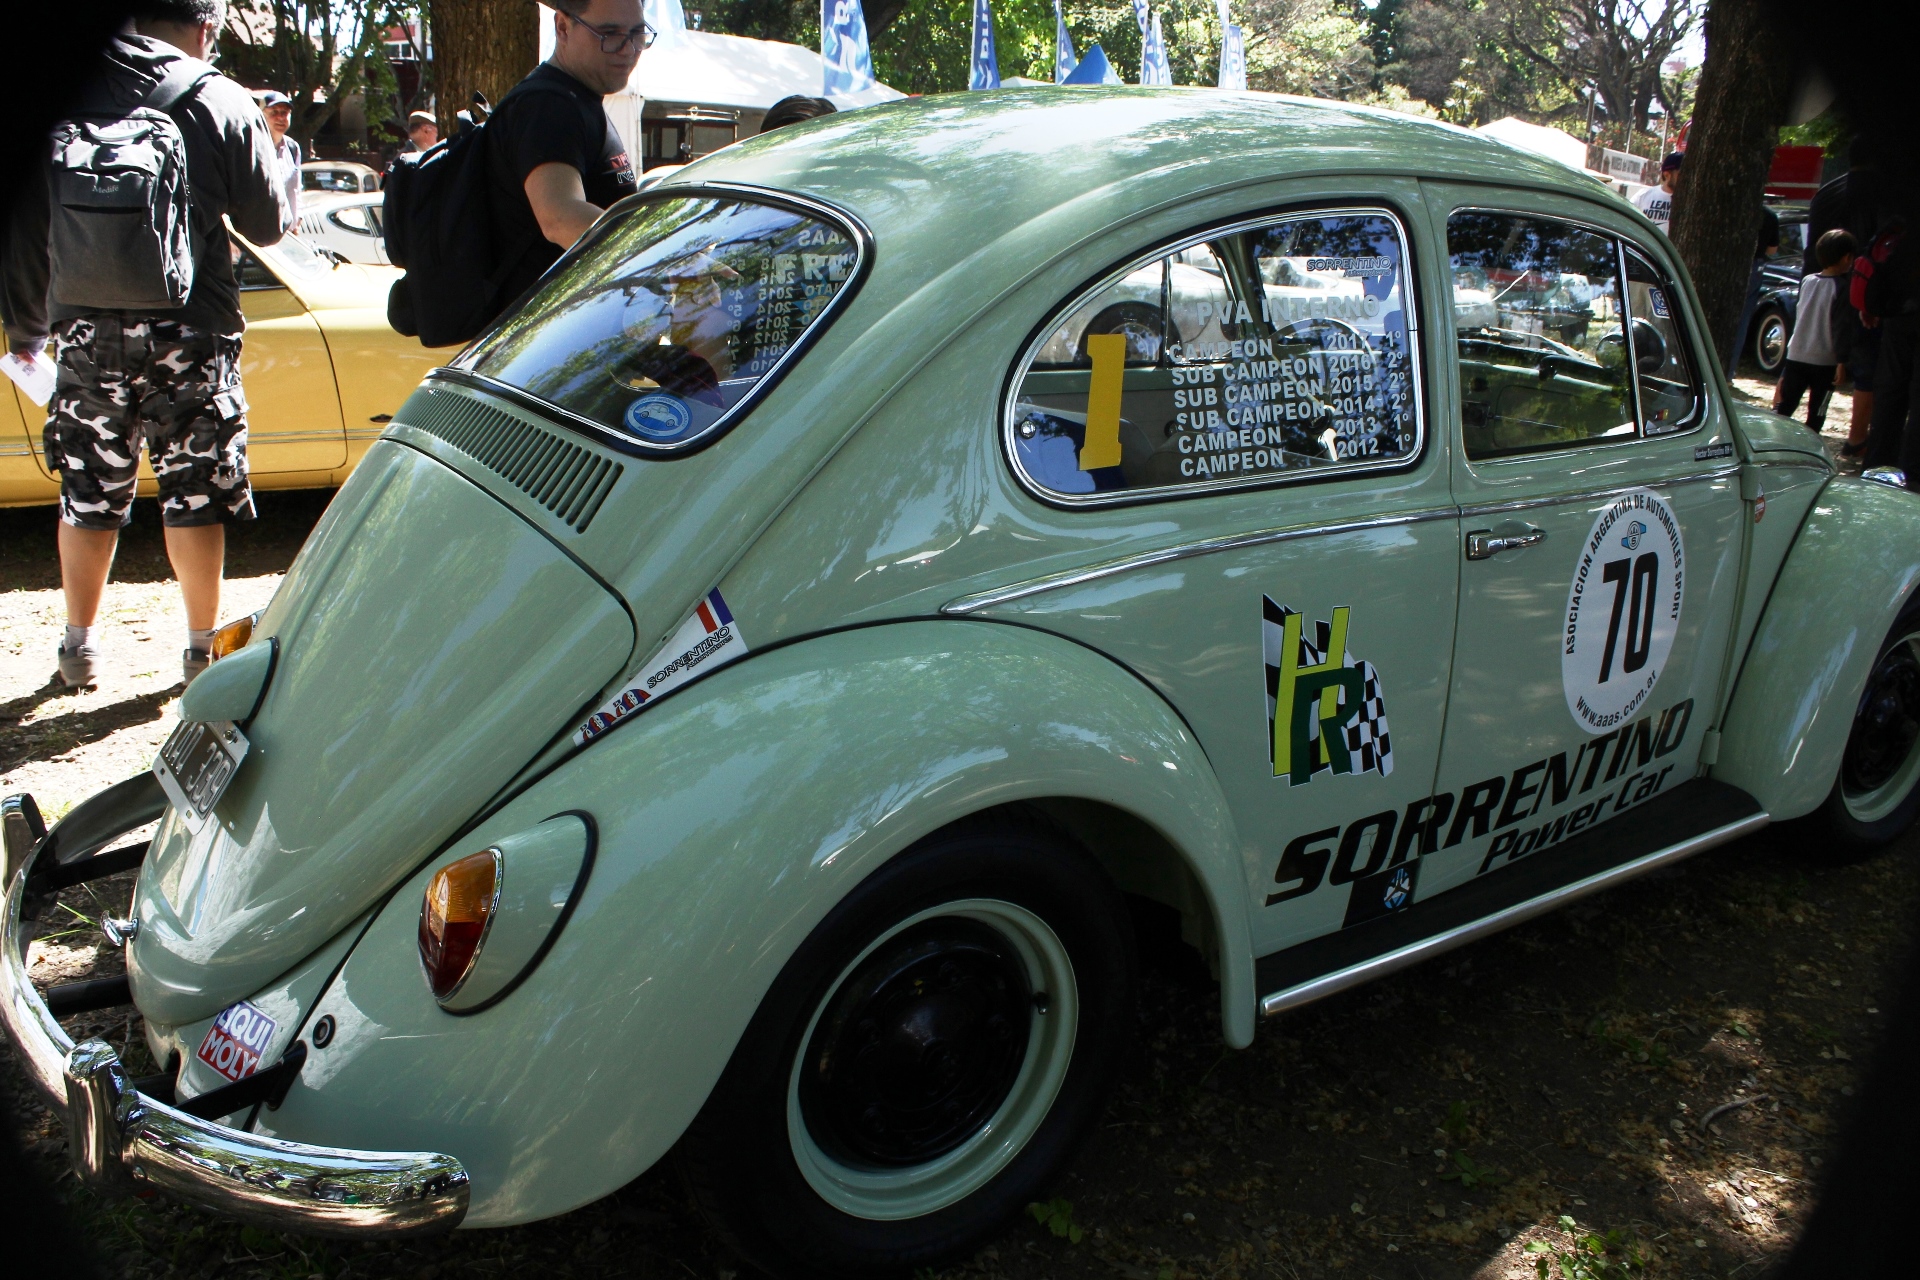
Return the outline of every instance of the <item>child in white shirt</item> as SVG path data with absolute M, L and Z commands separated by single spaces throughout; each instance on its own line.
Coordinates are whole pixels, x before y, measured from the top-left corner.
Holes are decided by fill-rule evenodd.
M 1774 411 L 1791 418 L 1804 392 L 1808 395 L 1807 426 L 1817 434 L 1822 428 L 1838 365 L 1844 354 L 1838 341 L 1848 304 L 1847 287 L 1856 247 L 1850 233 L 1836 228 L 1822 235 L 1813 250 L 1821 271 L 1805 276 L 1800 289 L 1794 327 L 1774 399 Z

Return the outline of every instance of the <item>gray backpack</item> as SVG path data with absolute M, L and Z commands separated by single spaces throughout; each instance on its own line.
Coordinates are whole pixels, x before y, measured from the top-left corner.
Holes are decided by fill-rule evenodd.
M 49 246 L 52 300 L 65 306 L 88 309 L 168 310 L 185 306 L 195 281 L 193 214 L 185 140 L 179 123 L 169 112 L 217 72 L 205 62 L 183 58 L 130 113 L 83 112 L 59 123 L 52 133 Z

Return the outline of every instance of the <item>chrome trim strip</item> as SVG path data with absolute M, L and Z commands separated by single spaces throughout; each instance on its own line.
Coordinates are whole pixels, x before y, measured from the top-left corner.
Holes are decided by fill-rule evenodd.
M 1425 456 L 1429 442 L 1420 319 L 1420 300 L 1411 259 L 1415 244 L 1398 212 L 1384 204 L 1300 208 L 1236 219 L 1200 232 L 1182 235 L 1131 259 L 1078 294 L 1065 306 L 1052 309 L 1013 367 L 1001 405 L 999 431 L 1003 456 L 1021 487 L 1042 502 L 1074 509 L 1098 508 L 1203 496 L 1215 493 L 1309 482 L 1369 473 L 1411 469 Z M 1414 445 L 1401 456 L 1375 462 L 1337 461 L 1325 467 L 1278 471 L 1191 484 L 1172 484 L 1089 495 L 1068 494 L 1052 490 L 1030 476 L 1021 465 L 1014 433 L 1020 389 L 1037 354 L 1064 321 L 1105 290 L 1146 265 L 1216 238 L 1291 221 L 1338 216 L 1380 216 L 1391 222 L 1399 239 L 1401 310 L 1406 319 L 1415 436 Z
M 1464 519 L 1540 507 L 1598 501 L 1643 489 L 1655 489 L 1722 479 L 1737 479 L 1738 465 L 1639 484 L 1611 487 L 1572 493 L 1562 493 L 1504 502 L 1476 504 L 1459 508 L 1459 515 Z
M 74 1046 L 27 976 L 22 943 L 22 912 L 30 859 L 15 869 L 7 891 L 0 943 L 0 1018 L 35 1088 L 66 1123 L 76 1171 L 95 1186 L 125 1190 L 153 1188 L 273 1229 L 320 1234 L 396 1235 L 445 1232 L 460 1224 L 471 1198 L 468 1174 L 456 1158 L 438 1153 L 361 1151 L 282 1141 L 193 1117 L 137 1092 L 112 1047 L 97 1039 Z
M 1260 1013 L 1269 1017 L 1413 965 L 1441 953 L 1518 924 L 1656 868 L 1718 846 L 1768 826 L 1771 816 L 1761 813 L 1713 829 L 1621 865 L 1602 871 L 1543 895 L 1434 936 L 1259 999 Z
M 33 457 L 36 451 L 28 443 L 17 446 L 0 446 L 0 457 Z
M 1251 546 L 1282 542 L 1310 536 L 1329 536 L 1376 528 L 1394 527 L 1457 517 L 1457 509 L 1451 506 L 1332 524 L 1292 526 L 1204 540 L 1164 548 L 956 598 L 940 608 L 942 614 L 961 616 L 1024 597 L 1073 586 L 1121 573 L 1167 562 Z

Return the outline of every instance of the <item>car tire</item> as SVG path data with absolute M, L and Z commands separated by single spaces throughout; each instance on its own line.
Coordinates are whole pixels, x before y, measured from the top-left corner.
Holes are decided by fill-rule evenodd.
M 1768 306 L 1756 313 L 1752 322 L 1750 349 L 1756 365 L 1766 374 L 1778 373 L 1785 363 L 1790 329 L 1784 313 L 1776 307 Z
M 1163 312 L 1159 307 L 1146 303 L 1129 301 L 1112 304 L 1098 312 L 1083 332 L 1079 345 L 1079 354 L 1082 360 L 1090 359 L 1085 341 L 1088 336 L 1119 334 L 1128 338 L 1127 364 L 1160 362 L 1165 342 L 1181 342 L 1178 332 L 1170 332 Z
M 1839 852 L 1857 854 L 1875 851 L 1903 833 L 1920 813 L 1920 606 L 1910 606 L 1898 619 L 1878 651 L 1858 703 L 1837 778 L 1824 809 L 1826 824 L 1839 843 Z
M 969 1252 L 1030 1203 L 1043 1198 L 1102 1113 L 1131 1029 L 1135 961 L 1130 918 L 1110 879 L 1086 851 L 1038 815 L 1010 811 L 956 825 L 925 839 L 871 875 L 834 908 L 788 961 L 756 1012 L 715 1089 L 678 1147 L 678 1165 L 703 1214 L 748 1262 L 776 1276 L 846 1278 L 928 1268 Z

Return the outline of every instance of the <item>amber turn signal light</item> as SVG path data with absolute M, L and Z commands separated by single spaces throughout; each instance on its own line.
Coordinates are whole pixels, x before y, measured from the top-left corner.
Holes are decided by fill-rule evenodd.
M 211 643 L 210 660 L 217 661 L 238 651 L 248 644 L 260 614 L 257 612 L 222 626 L 214 632 Z
M 426 977 L 435 999 L 445 1000 L 454 994 L 471 971 L 498 905 L 501 883 L 501 862 L 498 850 L 488 849 L 446 865 L 433 876 L 426 890 L 419 926 L 418 944 Z

